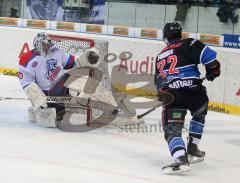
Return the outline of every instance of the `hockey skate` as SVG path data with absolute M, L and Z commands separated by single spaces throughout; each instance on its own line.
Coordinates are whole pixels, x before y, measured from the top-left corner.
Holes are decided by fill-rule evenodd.
M 187 152 L 188 156 L 188 161 L 191 163 L 195 163 L 199 162 L 204 161 L 205 153 L 204 151 L 199 150 L 197 145 L 193 143 L 192 142 L 191 137 L 188 144 Z
M 185 156 L 181 156 L 175 160 L 175 162 L 173 163 L 162 167 L 162 170 L 164 174 L 173 174 L 179 172 L 186 172 L 190 170 L 190 166 L 187 158 L 187 155 L 183 155 Z

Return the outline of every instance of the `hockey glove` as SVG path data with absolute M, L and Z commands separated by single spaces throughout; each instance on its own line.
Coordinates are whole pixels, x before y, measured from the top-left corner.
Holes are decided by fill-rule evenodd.
M 214 65 L 212 64 L 206 66 L 206 78 L 207 80 L 212 81 L 217 77 L 220 75 L 220 64 L 216 59 L 216 62 L 214 62 Z
M 90 64 L 96 64 L 97 63 L 99 59 L 99 55 L 96 53 L 92 51 L 91 51 L 88 56 L 88 60 Z
M 174 96 L 171 94 L 169 92 L 160 90 L 161 91 L 158 91 L 157 95 L 158 101 L 160 101 L 161 102 L 163 106 L 165 106 L 172 103 L 174 99 Z

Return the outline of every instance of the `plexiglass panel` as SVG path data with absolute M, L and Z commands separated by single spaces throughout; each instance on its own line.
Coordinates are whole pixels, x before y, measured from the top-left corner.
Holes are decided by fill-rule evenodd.
M 1 17 L 5 17 L 20 18 L 21 17 L 22 5 L 22 0 L 1 0 L 0 3 L 0 15 Z
M 117 26 L 124 26 L 141 28 L 162 29 L 166 22 L 178 21 L 183 27 L 183 31 L 195 33 L 218 34 L 240 34 L 240 25 L 239 21 L 240 11 L 240 0 L 158 0 L 0 0 L 0 17 L 7 17 L 45 20 L 60 21 L 84 23 L 101 24 Z
M 168 22 L 178 21 L 182 26 L 183 27 L 183 31 L 187 32 L 191 32 L 195 33 L 197 32 L 198 10 L 198 6 L 193 6 L 193 4 L 189 3 L 178 3 L 174 5 L 167 5 L 166 8 L 166 16 L 165 21 Z
M 132 2 L 109 2 L 108 7 L 108 25 L 115 25 L 124 26 L 135 27 L 136 23 L 136 0 L 135 2 L 131 1 Z
M 164 24 L 165 12 L 165 5 L 163 4 L 148 4 L 138 3 L 136 7 L 136 27 L 153 28 L 158 29 L 163 28 Z
M 232 34 L 233 32 L 233 24 L 230 19 L 225 22 L 221 22 L 218 16 L 217 17 L 217 13 L 219 9 L 219 7 L 210 7 L 206 8 L 202 7 L 199 7 L 199 11 L 198 28 L 198 32 L 202 33 L 215 34 L 225 34 L 223 33 Z

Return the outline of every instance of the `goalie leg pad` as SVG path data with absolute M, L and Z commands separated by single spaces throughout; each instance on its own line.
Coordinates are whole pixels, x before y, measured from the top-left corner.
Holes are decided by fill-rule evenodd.
M 29 107 L 28 110 L 28 112 L 29 122 L 36 123 L 36 110 L 33 109 L 33 107 Z
M 84 90 L 84 92 L 90 94 L 95 92 L 96 88 L 100 83 L 102 81 L 103 75 L 102 71 L 96 68 L 86 67 L 77 67 L 68 72 L 69 78 L 65 81 L 64 86 L 72 90 L 79 92 L 79 93 Z
M 45 108 L 43 109 L 38 109 L 36 113 L 36 123 L 38 126 L 45 127 L 52 127 L 52 128 L 56 127 L 56 109 L 54 108 Z
M 28 98 L 29 98 L 32 105 L 34 109 L 36 109 L 40 107 L 45 107 L 43 108 L 47 107 L 47 103 L 46 96 L 37 84 L 33 82 L 34 83 L 29 84 L 28 86 L 24 88 L 24 90 Z

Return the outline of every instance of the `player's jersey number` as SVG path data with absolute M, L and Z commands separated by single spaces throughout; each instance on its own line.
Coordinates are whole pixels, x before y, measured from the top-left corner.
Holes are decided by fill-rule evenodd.
M 169 74 L 169 75 L 174 74 L 180 73 L 179 72 L 179 70 L 175 68 L 177 64 L 177 57 L 176 55 L 172 55 L 168 57 L 166 62 L 166 59 L 162 59 L 161 61 L 157 63 L 157 69 L 158 69 L 160 74 L 162 78 L 165 78 L 166 77 L 166 73 L 164 72 L 164 68 L 168 62 L 169 63 L 171 64 L 168 70 Z

